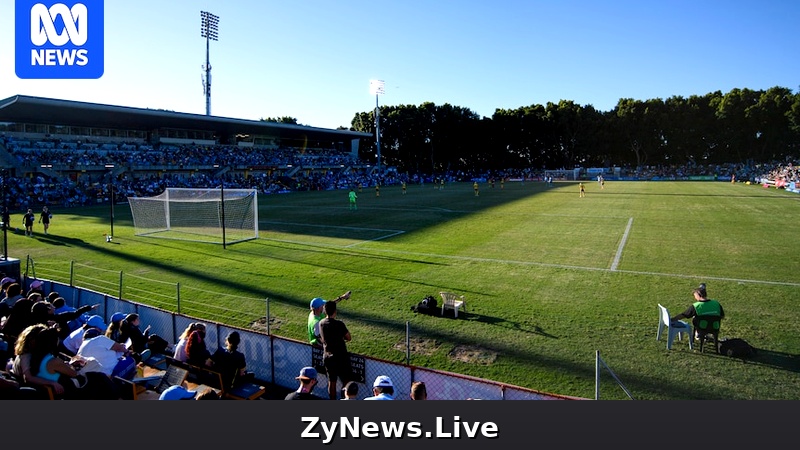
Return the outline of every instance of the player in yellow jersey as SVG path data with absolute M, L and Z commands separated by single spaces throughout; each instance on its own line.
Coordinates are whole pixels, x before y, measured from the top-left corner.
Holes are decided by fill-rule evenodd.
M 403 181 L 401 182 L 402 194 L 405 195 L 407 191 L 407 185 L 405 181 Z
M 479 186 L 476 180 L 473 184 L 474 194 L 475 196 L 479 196 Z
M 579 183 L 580 195 L 581 199 L 583 197 L 585 197 L 585 188 L 583 182 Z

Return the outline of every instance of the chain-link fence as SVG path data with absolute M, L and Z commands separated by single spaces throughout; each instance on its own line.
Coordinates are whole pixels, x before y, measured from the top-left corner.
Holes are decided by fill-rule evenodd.
M 312 365 L 321 368 L 321 352 L 310 344 L 289 338 L 276 336 L 270 328 L 270 303 L 268 299 L 237 299 L 259 302 L 263 309 L 263 316 L 249 318 L 256 322 L 260 318 L 264 320 L 264 330 L 242 329 L 222 322 L 236 312 L 225 308 L 214 309 L 204 304 L 205 317 L 187 312 L 200 312 L 200 307 L 190 308 L 180 299 L 181 286 L 173 283 L 175 295 L 171 298 L 166 294 L 172 288 L 159 292 L 138 290 L 126 285 L 126 274 L 98 269 L 90 276 L 81 276 L 98 289 L 105 288 L 119 295 L 105 294 L 101 291 L 75 286 L 75 265 L 70 263 L 68 283 L 43 279 L 45 292 L 57 291 L 68 305 L 76 308 L 85 305 L 99 305 L 93 313 L 102 316 L 107 323 L 116 312 L 139 314 L 142 324 L 151 327 L 151 331 L 174 345 L 185 329 L 195 322 L 206 323 L 206 343 L 210 353 L 224 345 L 225 339 L 232 331 L 238 331 L 242 339 L 238 349 L 247 356 L 247 370 L 254 372 L 257 379 L 293 390 L 298 384 L 296 378 L 301 368 Z M 405 334 L 405 364 L 362 355 L 350 355 L 354 377 L 359 383 L 359 400 L 372 395 L 372 382 L 381 374 L 393 379 L 395 399 L 409 399 L 412 382 L 419 381 L 425 382 L 429 400 L 485 399 L 503 400 L 569 399 L 573 397 L 545 393 L 497 382 L 410 365 L 411 346 L 411 330 L 407 323 L 402 325 L 392 324 L 398 334 Z M 326 399 L 328 381 L 324 371 L 320 372 L 314 393 Z M 122 299 L 122 295 L 149 300 L 147 305 L 131 300 Z M 34 279 L 26 269 L 25 287 Z M 297 313 L 307 317 L 308 310 L 297 308 Z M 222 296 L 226 294 L 215 292 L 211 294 Z M 114 286 L 111 279 L 116 279 L 118 284 Z M 343 387 L 340 382 L 337 392 Z

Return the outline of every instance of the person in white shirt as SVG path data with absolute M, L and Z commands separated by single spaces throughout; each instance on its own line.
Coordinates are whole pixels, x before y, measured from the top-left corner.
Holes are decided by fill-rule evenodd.
M 389 376 L 381 375 L 376 378 L 373 384 L 373 392 L 374 396 L 365 398 L 364 400 L 394 400 L 394 394 L 393 383 Z

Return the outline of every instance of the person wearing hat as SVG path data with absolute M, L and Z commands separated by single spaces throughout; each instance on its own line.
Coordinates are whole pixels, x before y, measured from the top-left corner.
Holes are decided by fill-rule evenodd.
M 309 341 L 312 345 L 321 345 L 321 343 L 318 339 L 319 333 L 318 325 L 321 320 L 326 317 L 323 307 L 327 301 L 319 297 L 313 298 L 310 303 L 310 313 L 309 313 L 307 326 Z M 350 298 L 352 291 L 348 291 L 331 301 L 336 302 Z
M 313 395 L 312 392 L 317 382 L 317 371 L 312 367 L 303 367 L 296 379 L 299 380 L 300 384 L 297 390 L 288 394 L 285 398 L 285 400 L 319 400 L 320 398 Z
M 699 322 L 703 316 L 717 316 L 721 319 L 724 318 L 724 311 L 720 303 L 716 300 L 709 299 L 707 295 L 705 283 L 701 283 L 699 287 L 693 290 L 693 295 L 696 301 L 683 312 L 678 314 L 671 318 L 672 322 L 686 318 L 692 318 L 694 329 L 695 327 L 695 340 L 700 338 L 697 332 Z
M 385 375 L 381 375 L 376 378 L 373 384 L 373 396 L 365 398 L 364 400 L 374 400 L 378 401 L 389 400 L 394 400 L 394 392 L 393 383 L 390 377 Z
M 175 385 L 168 388 L 161 393 L 158 400 L 194 400 L 197 393 L 197 391 L 189 390 L 182 386 L 178 385 Z
M 68 337 L 63 340 L 59 348 L 62 352 L 71 356 L 75 356 L 84 340 L 84 334 L 87 329 L 94 329 L 100 332 L 101 334 L 104 333 L 107 327 L 101 316 L 97 315 L 90 316 L 85 324 L 77 329 L 71 332 Z

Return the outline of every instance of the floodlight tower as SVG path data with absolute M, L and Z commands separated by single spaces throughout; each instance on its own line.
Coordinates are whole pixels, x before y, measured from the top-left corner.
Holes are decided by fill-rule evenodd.
M 210 40 L 218 41 L 218 29 L 219 17 L 210 13 L 205 11 L 201 11 L 201 37 L 206 38 L 206 63 L 203 67 L 205 74 L 203 81 L 204 93 L 206 97 L 206 115 L 211 115 L 211 103 L 210 101 L 211 95 L 210 91 L 211 87 L 211 67 L 209 59 Z
M 376 101 L 375 115 L 376 133 L 377 161 L 376 165 L 379 175 L 381 168 L 381 158 L 380 135 L 380 113 L 378 101 L 379 95 L 385 94 L 385 82 L 382 80 L 370 80 L 370 93 L 376 96 Z

